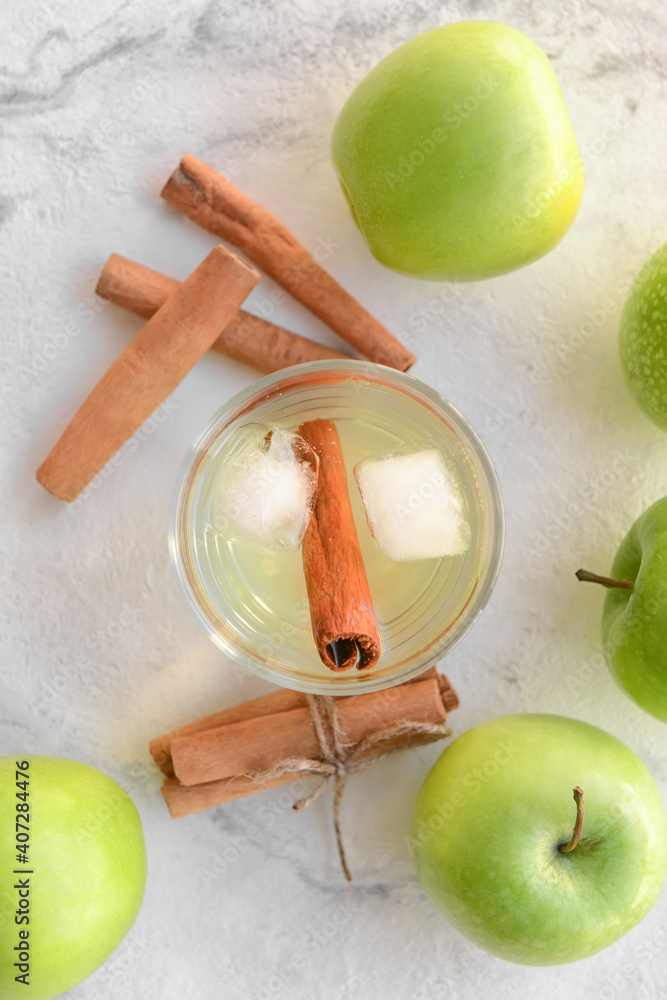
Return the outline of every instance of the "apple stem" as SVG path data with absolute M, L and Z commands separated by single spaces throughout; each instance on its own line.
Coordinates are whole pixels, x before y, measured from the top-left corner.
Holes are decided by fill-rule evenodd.
M 573 833 L 569 843 L 559 845 L 558 849 L 560 853 L 568 853 L 575 849 L 579 841 L 583 830 L 584 818 L 584 813 L 583 790 L 580 786 L 576 786 L 573 791 L 574 800 L 577 806 L 577 814 Z
M 599 575 L 583 569 L 579 569 L 575 575 L 579 581 L 596 583 L 608 588 L 615 588 L 632 590 L 634 586 L 633 582 L 619 580 Z

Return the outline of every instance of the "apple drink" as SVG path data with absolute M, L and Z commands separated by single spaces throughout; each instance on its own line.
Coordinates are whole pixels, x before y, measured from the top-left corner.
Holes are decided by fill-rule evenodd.
M 250 399 L 215 421 L 188 457 L 176 503 L 172 551 L 196 612 L 216 642 L 241 662 L 296 689 L 359 690 L 359 684 L 383 687 L 427 668 L 469 625 L 469 609 L 479 610 L 480 591 L 496 573 L 501 551 L 500 502 L 496 481 L 485 453 L 464 420 L 433 393 L 408 376 L 354 361 L 301 366 L 261 381 Z M 339 598 L 342 604 L 358 602 L 353 639 L 318 638 L 316 618 L 337 613 L 328 606 Z M 354 585 L 350 585 L 349 570 L 337 561 L 349 547 L 354 547 Z M 320 578 L 323 560 L 333 565 L 326 580 Z M 329 444 L 336 451 L 327 458 Z

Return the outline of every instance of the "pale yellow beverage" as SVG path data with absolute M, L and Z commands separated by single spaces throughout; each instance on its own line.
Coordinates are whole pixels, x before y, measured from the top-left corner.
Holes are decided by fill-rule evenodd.
M 194 612 L 217 644 L 244 665 L 287 686 L 303 690 L 345 693 L 388 686 L 424 670 L 458 640 L 487 600 L 502 553 L 502 508 L 496 479 L 485 451 L 463 418 L 431 390 L 407 376 L 374 365 L 340 362 L 299 366 L 255 384 L 241 401 L 216 417 L 193 448 L 184 467 L 172 514 L 172 550 L 180 580 Z M 346 468 L 349 493 L 382 643 L 382 656 L 373 671 L 331 672 L 321 661 L 312 636 L 301 549 L 273 548 L 240 535 L 216 505 L 216 483 L 238 459 L 238 442 L 249 425 L 296 432 L 301 422 L 317 418 L 332 420 L 337 427 Z M 364 460 L 423 451 L 436 448 L 457 481 L 470 531 L 470 544 L 464 555 L 396 561 L 383 553 L 370 530 L 353 469 Z

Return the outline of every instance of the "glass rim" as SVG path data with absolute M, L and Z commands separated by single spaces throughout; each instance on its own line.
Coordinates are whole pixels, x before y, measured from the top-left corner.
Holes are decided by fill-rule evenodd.
M 451 652 L 465 636 L 488 604 L 500 571 L 505 545 L 505 516 L 502 494 L 497 474 L 484 443 L 463 414 L 437 391 L 412 375 L 372 362 L 352 359 L 308 362 L 274 372 L 251 383 L 218 408 L 189 447 L 179 467 L 169 507 L 168 540 L 170 557 L 179 588 L 190 611 L 214 644 L 237 664 L 274 684 L 307 693 L 339 696 L 374 692 L 396 686 L 414 678 Z M 426 650 L 417 651 L 409 664 L 396 676 L 374 678 L 372 674 L 346 681 L 340 674 L 335 681 L 310 682 L 284 677 L 258 655 L 252 657 L 214 626 L 198 599 L 190 578 L 196 575 L 187 554 L 186 534 L 189 523 L 187 504 L 197 469 L 220 434 L 282 382 L 298 384 L 299 376 L 328 372 L 361 376 L 368 380 L 391 385 L 404 391 L 420 402 L 425 402 L 452 421 L 464 437 L 482 471 L 490 500 L 489 520 L 492 543 L 480 581 L 452 627 Z

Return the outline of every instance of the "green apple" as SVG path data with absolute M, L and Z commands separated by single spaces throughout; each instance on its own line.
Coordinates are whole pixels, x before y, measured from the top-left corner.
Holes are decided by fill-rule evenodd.
M 621 543 L 614 559 L 610 577 L 604 577 L 580 569 L 577 574 L 580 580 L 600 583 L 607 587 L 602 619 L 602 638 L 606 661 L 619 686 L 643 709 L 667 723 L 667 498 L 663 498 L 647 509 L 635 522 Z
M 667 430 L 667 244 L 664 244 L 648 261 L 635 279 L 621 318 L 619 344 L 622 371 L 629 389 L 638 405 L 649 418 L 662 429 Z
M 544 966 L 577 961 L 598 952 L 632 929 L 648 912 L 657 898 L 667 870 L 667 817 L 657 788 L 646 766 L 624 743 L 592 725 L 558 716 L 530 714 L 497 718 L 471 729 L 451 743 L 429 773 L 419 793 L 413 819 L 410 844 L 419 877 L 430 898 L 458 931 L 482 948 L 501 958 L 525 965 Z M 572 801 L 575 785 L 583 789 L 583 827 L 578 842 L 573 834 L 579 810 Z
M 49 1000 L 78 984 L 106 961 L 124 938 L 140 910 L 146 879 L 145 847 L 139 815 L 129 797 L 112 779 L 93 767 L 70 760 L 39 756 L 0 757 L 0 996 L 4 999 Z
M 467 21 L 436 28 L 407 41 L 378 64 L 357 86 L 340 112 L 333 134 L 332 154 L 339 178 L 355 219 L 376 259 L 397 271 L 435 280 L 473 280 L 498 275 L 532 262 L 552 249 L 563 237 L 577 214 L 583 187 L 582 162 L 559 86 L 549 60 L 535 43 L 518 30 L 495 22 Z

